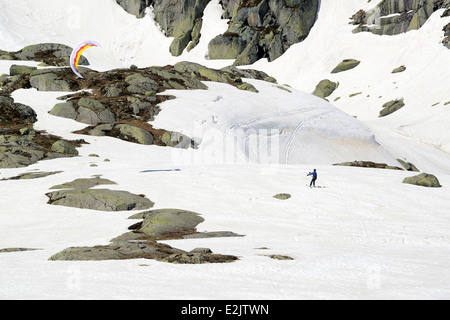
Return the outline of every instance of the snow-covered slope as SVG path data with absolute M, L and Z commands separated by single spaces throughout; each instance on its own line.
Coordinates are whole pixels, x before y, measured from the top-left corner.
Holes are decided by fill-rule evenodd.
M 229 85 L 209 82 L 207 91 L 170 91 L 177 98 L 163 103 L 153 126 L 188 134 L 202 144 L 198 150 L 183 150 L 139 145 L 107 137 L 82 136 L 88 143 L 79 149 L 80 157 L 42 161 L 28 168 L 0 170 L 0 178 L 12 177 L 23 172 L 62 170 L 60 174 L 36 180 L 0 181 L 0 248 L 38 248 L 43 250 L 0 254 L 0 297 L 7 299 L 143 299 L 355 299 L 450 298 L 448 266 L 450 243 L 449 235 L 450 135 L 447 124 L 450 110 L 443 104 L 450 99 L 446 83 L 450 66 L 450 51 L 441 45 L 442 26 L 449 21 L 437 12 L 420 30 L 392 37 L 352 32 L 347 18 L 359 10 L 374 7 L 365 0 L 322 0 L 317 22 L 307 39 L 289 49 L 283 56 L 271 63 L 260 61 L 250 67 L 263 70 L 278 80 L 279 84 L 244 79 L 258 89 L 259 93 L 241 91 Z M 227 29 L 218 0 L 212 0 L 206 9 L 200 45 L 176 59 L 167 52 L 172 40 L 165 37 L 149 16 L 139 20 L 127 13 L 113 0 L 22 0 L 12 1 L 0 0 L 0 49 L 13 51 L 30 44 L 56 42 L 74 46 L 81 40 L 92 39 L 101 42 L 102 48 L 85 51 L 94 69 L 103 70 L 135 64 L 140 67 L 171 64 L 186 60 L 217 68 L 229 65 L 232 61 L 211 61 L 206 58 L 208 41 Z M 155 202 L 155 208 L 179 208 L 201 213 L 205 219 L 198 231 L 230 230 L 246 237 L 166 241 L 172 246 L 186 250 L 208 246 L 213 252 L 240 256 L 240 260 L 232 264 L 176 265 L 149 260 L 86 262 L 48 262 L 50 256 L 70 246 L 100 245 L 127 231 L 129 212 L 110 213 L 48 205 L 45 194 L 54 185 L 99 174 L 117 183 L 113 188 L 145 195 Z M 48 93 L 27 89 L 13 92 L 14 101 L 30 105 L 39 114 L 35 128 L 69 139 L 80 138 L 73 131 L 85 127 L 75 121 L 51 116 L 47 113 L 64 93 Z M 396 157 L 413 162 L 420 170 L 437 174 L 443 187 L 439 189 L 427 189 L 400 183 L 412 173 L 403 171 L 329 166 L 337 161 L 368 160 L 397 165 Z M 339 82 L 339 87 L 328 99 L 332 104 L 309 94 L 322 78 Z M 388 117 L 377 118 L 383 102 L 403 97 L 407 106 Z M 358 68 L 339 74 L 329 73 L 339 62 L 349 57 L 362 61 Z M 309 190 L 306 174 L 314 168 L 319 170 L 319 188 Z M 0 73 L 8 73 L 13 61 L 0 61 Z M 268 258 L 272 254 L 289 255 L 293 261 L 279 261 Z M 292 198 L 283 202 L 272 197 L 278 193 L 290 193 Z M 391 74 L 391 70 L 401 65 L 408 67 L 404 73 Z M 149 170 L 178 169 L 182 171 L 141 173 Z

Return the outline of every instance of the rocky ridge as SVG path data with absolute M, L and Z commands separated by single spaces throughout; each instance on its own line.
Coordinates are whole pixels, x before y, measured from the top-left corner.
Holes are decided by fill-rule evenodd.
M 267 58 L 272 61 L 278 58 L 292 45 L 304 41 L 315 22 L 319 7 L 319 0 L 285 0 L 281 1 L 269 0 L 224 0 L 220 2 L 224 11 L 222 19 L 229 19 L 229 28 L 226 33 L 219 35 L 209 43 L 209 59 L 236 59 L 234 65 L 248 65 L 262 58 Z M 202 20 L 205 8 L 211 0 L 116 0 L 126 11 L 140 18 L 144 16 L 147 7 L 152 7 L 155 21 L 159 24 L 167 37 L 175 37 L 169 49 L 172 55 L 179 56 L 186 48 L 189 52 L 198 44 L 201 36 Z
M 395 35 L 413 30 L 417 30 L 421 28 L 433 13 L 441 9 L 447 9 L 441 17 L 449 16 L 450 12 L 450 0 L 406 0 L 402 1 L 392 0 L 383 0 L 374 8 L 368 11 L 360 10 L 351 17 L 350 23 L 357 26 L 353 31 L 354 33 L 363 32 L 369 32 L 380 35 Z M 445 33 L 445 38 L 442 43 L 449 48 L 449 35 L 448 26 L 443 30 Z
M 36 113 L 31 107 L 16 103 L 9 95 L 14 91 L 21 88 L 34 88 L 40 91 L 57 91 L 76 92 L 60 97 L 61 103 L 56 104 L 49 113 L 55 116 L 67 118 L 86 124 L 86 128 L 74 133 L 97 136 L 110 136 L 134 143 L 181 148 L 196 148 L 195 142 L 181 133 L 153 128 L 151 122 L 160 111 L 159 104 L 174 97 L 162 94 L 168 89 L 189 90 L 204 90 L 208 88 L 204 81 L 211 81 L 229 84 L 241 90 L 258 92 L 252 85 L 244 82 L 243 78 L 258 79 L 276 83 L 275 79 L 260 71 L 252 70 L 242 70 L 231 66 L 218 70 L 208 68 L 196 63 L 181 62 L 172 66 L 158 67 L 118 69 L 104 72 L 99 72 L 82 67 L 81 71 L 84 75 L 84 79 L 78 79 L 68 67 L 38 69 L 17 64 L 11 67 L 9 75 L 0 76 L 0 127 L 2 135 L 0 141 L 1 148 L 0 167 L 10 167 L 27 166 L 39 160 L 61 156 L 76 156 L 78 153 L 75 148 L 80 146 L 83 141 L 64 141 L 60 138 L 47 135 L 33 129 L 33 123 L 37 121 Z M 34 58 L 50 55 L 46 48 L 66 48 L 59 55 L 63 61 L 70 53 L 66 46 L 55 44 L 41 44 L 33 46 Z M 36 47 L 44 51 L 35 51 Z M 20 52 L 29 52 L 28 48 Z

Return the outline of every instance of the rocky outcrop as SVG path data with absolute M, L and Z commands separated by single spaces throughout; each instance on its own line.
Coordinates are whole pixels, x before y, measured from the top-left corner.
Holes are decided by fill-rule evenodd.
M 405 178 L 402 183 L 409 184 L 425 187 L 438 188 L 442 187 L 441 186 L 440 183 L 436 176 L 430 174 L 424 173 L 421 174 L 416 176 Z
M 312 94 L 321 98 L 325 98 L 331 95 L 336 89 L 338 85 L 338 84 L 327 79 L 320 81 L 315 90 Z
M 142 222 L 134 227 L 137 231 L 155 239 L 165 234 L 181 232 L 192 231 L 201 223 L 205 220 L 197 213 L 189 211 L 176 209 L 164 209 L 162 210 L 156 210 L 140 213 L 129 218 L 132 219 L 143 219 Z
M 230 19 L 228 31 L 218 36 L 209 43 L 209 58 L 214 59 L 236 59 L 234 65 L 249 65 L 262 58 L 266 58 L 270 61 L 277 59 L 291 46 L 304 40 L 308 35 L 316 20 L 319 4 L 319 0 L 285 0 L 281 1 L 269 0 L 242 0 L 238 1 L 221 1 L 224 9 L 223 19 Z
M 136 195 L 126 191 L 122 191 L 103 189 L 90 189 L 94 186 L 102 184 L 110 184 L 114 183 L 107 180 L 96 180 L 99 178 L 94 178 L 93 181 L 88 181 L 84 180 L 71 182 L 65 185 L 57 186 L 53 187 L 52 189 L 62 188 L 62 190 L 47 193 L 46 195 L 49 199 L 48 204 L 65 206 L 70 207 L 103 211 L 119 211 L 142 210 L 149 209 L 155 204 L 142 195 Z
M 68 248 L 52 256 L 49 260 L 75 260 L 79 261 L 94 260 L 150 259 L 171 263 L 184 264 L 223 263 L 236 261 L 238 258 L 234 256 L 215 254 L 208 248 L 196 248 L 190 251 L 186 251 L 174 248 L 168 245 L 156 242 L 160 240 L 180 239 L 185 235 L 194 235 L 198 234 L 194 228 L 205 220 L 197 213 L 189 211 L 177 209 L 160 209 L 136 214 L 130 217 L 130 219 L 143 219 L 143 221 L 128 227 L 133 231 L 124 234 L 111 240 L 109 245 L 89 247 L 76 247 Z M 221 236 L 220 232 L 215 236 Z
M 177 56 L 181 55 L 185 48 L 190 44 L 189 49 L 190 51 L 199 42 L 202 23 L 203 12 L 210 0 L 154 0 L 153 9 L 155 19 L 169 37 L 175 37 L 170 47 L 170 51 L 172 55 Z
M 445 46 L 450 49 L 450 23 L 443 28 L 444 33 L 444 37 L 443 42 L 444 46 Z M 448 11 L 450 12 L 450 8 Z M 449 14 L 450 16 L 450 13 Z
M 170 53 L 175 56 L 180 56 L 187 47 L 188 52 L 198 44 L 201 36 L 202 21 L 203 13 L 210 0 L 116 0 L 118 4 L 122 6 L 126 11 L 141 19 L 145 14 L 146 8 L 153 6 L 153 16 L 155 20 L 168 37 L 173 37 L 174 39 L 171 44 L 170 49 Z
M 197 63 L 181 62 L 173 66 L 159 67 L 120 69 L 98 72 L 82 67 L 83 79 L 77 78 L 69 68 L 62 68 L 36 69 L 18 65 L 10 69 L 14 76 L 4 76 L 0 77 L 1 94 L 5 96 L 0 102 L 8 106 L 0 116 L 0 123 L 3 117 L 7 117 L 6 122 L 18 124 L 18 119 L 22 117 L 29 117 L 33 114 L 27 107 L 19 104 L 14 104 L 8 96 L 11 92 L 20 88 L 35 88 L 40 91 L 66 91 L 78 92 L 57 98 L 63 102 L 57 104 L 48 112 L 52 115 L 70 119 L 89 125 L 85 128 L 74 133 L 98 136 L 109 136 L 135 143 L 182 148 L 197 148 L 195 142 L 190 138 L 180 133 L 154 128 L 150 123 L 160 111 L 159 104 L 174 97 L 161 94 L 168 89 L 185 90 L 205 90 L 209 87 L 203 81 L 211 81 L 224 83 L 234 86 L 239 89 L 259 93 L 253 85 L 243 82 L 242 77 L 267 81 L 276 83 L 275 79 L 260 71 L 250 69 L 246 70 L 229 67 L 220 70 L 208 68 Z M 22 121 L 24 126 L 30 122 Z
M 154 0 L 116 0 L 118 4 L 124 8 L 127 12 L 134 15 L 139 18 L 140 18 L 144 17 L 146 9 L 153 4 Z
M 8 96 L 4 96 L 0 95 L 0 124 L 2 127 L 14 124 L 16 126 L 27 126 L 32 124 L 37 121 L 37 115 L 35 111 L 31 107 L 19 103 L 15 103 L 13 99 Z
M 379 117 L 384 117 L 393 113 L 397 111 L 405 106 L 404 99 L 395 99 L 397 100 L 393 100 L 386 103 L 382 106 L 382 111 L 381 109 Z
M 415 172 L 419 172 L 419 171 L 415 165 L 409 162 L 405 161 L 401 159 L 397 159 L 397 161 L 406 169 L 404 170 Z
M 40 91 L 65 91 L 67 92 L 72 90 L 69 84 L 66 80 L 62 80 L 58 78 L 58 75 L 50 71 L 43 71 L 45 72 L 36 71 L 30 75 L 30 86 Z
M 353 69 L 353 68 L 357 67 L 360 63 L 360 61 L 353 59 L 345 59 L 336 66 L 331 72 L 333 74 L 342 72 Z
M 37 116 L 34 110 L 30 107 L 19 103 L 15 103 L 11 97 L 0 95 L 0 168 L 15 168 L 28 166 L 40 160 L 74 156 L 78 153 L 75 148 L 80 146 L 79 142 L 70 141 L 65 141 L 58 137 L 39 132 L 33 129 L 33 125 L 37 120 Z M 57 148 L 58 142 L 67 146 L 63 149 Z
M 315 22 L 319 7 L 319 0 L 285 0 L 281 1 L 271 0 L 224 0 L 220 2 L 224 10 L 223 19 L 230 19 L 228 31 L 212 40 L 209 45 L 209 55 L 211 59 L 236 59 L 235 65 L 249 65 L 261 58 L 267 58 L 272 61 L 278 58 L 292 45 L 302 41 L 306 38 Z M 175 56 L 181 55 L 186 48 L 190 52 L 200 41 L 204 10 L 211 0 L 116 0 L 125 10 L 139 18 L 144 16 L 146 8 L 152 6 L 154 19 L 160 25 L 166 36 L 174 38 L 170 47 L 170 52 Z
M 397 73 L 401 73 L 405 71 L 406 69 L 406 67 L 405 66 L 402 66 L 398 67 L 394 69 L 393 69 L 392 73 L 394 74 Z
M 448 0 L 383 0 L 373 9 L 368 11 L 360 10 L 351 17 L 351 24 L 358 25 L 353 31 L 354 33 L 361 32 L 371 32 L 380 35 L 395 35 L 413 30 L 419 30 L 433 13 L 440 9 L 447 8 L 447 12 L 450 7 L 450 1 Z
M 0 181 L 13 180 L 26 180 L 37 179 L 58 174 L 63 172 L 61 171 L 56 171 L 52 172 L 26 172 L 10 178 L 4 178 L 0 180 Z
M 351 162 L 346 162 L 335 164 L 333 165 L 338 166 L 348 166 L 355 167 L 368 168 L 385 169 L 402 170 L 402 169 L 398 167 L 392 166 L 382 163 L 376 163 L 369 161 L 355 161 Z
M 16 52 L 12 52 L 0 51 L 0 60 L 11 60 L 34 61 L 40 62 L 44 65 L 51 66 L 70 66 L 70 56 L 73 50 L 74 49 L 64 44 L 52 43 L 43 43 L 41 44 L 31 45 L 26 47 L 21 50 Z M 83 55 L 80 59 L 79 65 L 89 65 L 88 61 Z

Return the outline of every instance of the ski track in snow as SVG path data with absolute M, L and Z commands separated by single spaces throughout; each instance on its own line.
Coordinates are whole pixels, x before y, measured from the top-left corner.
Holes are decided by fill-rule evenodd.
M 288 164 L 289 162 L 289 154 L 291 150 L 293 141 L 294 141 L 296 136 L 303 126 L 311 120 L 316 118 L 320 118 L 320 117 L 325 115 L 331 113 L 331 111 L 327 111 L 329 112 L 325 112 L 318 115 L 314 115 L 309 117 L 298 124 L 288 141 L 285 151 L 284 157 L 285 159 L 285 163 Z

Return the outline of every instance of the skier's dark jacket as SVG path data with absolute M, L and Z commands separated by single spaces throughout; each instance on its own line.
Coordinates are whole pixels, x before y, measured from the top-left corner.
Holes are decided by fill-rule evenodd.
M 315 181 L 317 178 L 317 172 L 312 172 L 308 174 L 308 176 L 312 176 Z

